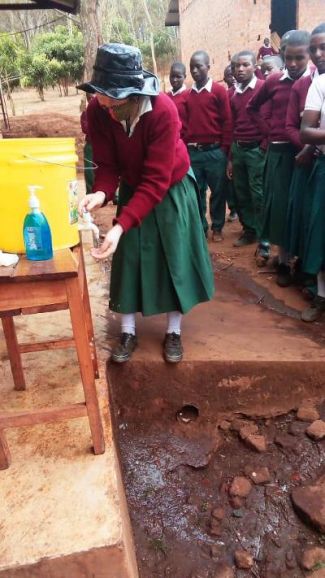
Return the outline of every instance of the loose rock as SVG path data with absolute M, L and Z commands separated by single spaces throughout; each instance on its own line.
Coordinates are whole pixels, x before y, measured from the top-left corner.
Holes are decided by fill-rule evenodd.
M 222 520 L 223 520 L 225 516 L 225 512 L 223 508 L 219 507 L 215 508 L 214 508 L 211 513 L 211 516 L 217 520 L 221 521 Z
M 266 445 L 266 441 L 264 436 L 256 434 L 250 434 L 245 440 L 245 444 L 252 449 L 253 449 L 258 452 L 261 453 L 265 452 L 267 448 Z
M 239 433 L 240 438 L 244 440 L 249 436 L 249 435 L 258 433 L 258 427 L 253 423 L 245 425 L 244 426 L 240 428 Z
M 251 554 L 245 550 L 236 550 L 234 555 L 235 559 L 236 566 L 241 569 L 249 569 L 253 566 L 254 562 L 254 560 Z
M 322 420 L 316 420 L 307 428 L 306 432 L 308 436 L 315 440 L 319 441 L 322 440 L 325 436 L 325 422 Z
M 229 428 L 233 431 L 236 431 L 238 434 L 241 428 L 251 425 L 250 424 L 250 422 L 244 419 L 236 418 L 231 423 L 231 427 Z
M 219 428 L 223 431 L 229 431 L 229 430 L 231 426 L 231 422 L 227 421 L 229 420 L 224 420 L 219 424 Z
M 300 407 L 297 412 L 297 418 L 301 421 L 311 422 L 319 419 L 320 416 L 318 411 L 313 405 L 309 404 L 310 405 L 305 405 Z
M 305 434 L 306 428 L 307 427 L 306 423 L 298 421 L 293 421 L 289 426 L 288 431 L 291 435 L 296 436 L 300 436 L 304 434 Z
M 291 551 L 290 551 L 286 553 L 285 561 L 287 569 L 294 569 L 297 565 L 296 558 L 293 552 Z
M 271 475 L 267 467 L 259 467 L 254 470 L 249 472 L 248 474 L 250 478 L 256 486 L 257 485 L 262 484 L 270 482 L 271 478 Z
M 313 568 L 319 563 L 325 563 L 325 549 L 320 547 L 312 547 L 314 548 L 309 548 L 304 551 L 301 562 L 302 567 L 307 570 L 311 570 Z
M 295 509 L 302 519 L 313 526 L 318 530 L 325 533 L 325 476 L 322 476 L 315 484 L 301 487 L 293 488 L 291 495 L 292 501 Z
M 237 496 L 242 498 L 246 498 L 249 494 L 251 492 L 252 486 L 251 482 L 246 478 L 241 476 L 236 476 L 238 477 L 235 477 L 230 487 L 229 492 L 230 496 Z

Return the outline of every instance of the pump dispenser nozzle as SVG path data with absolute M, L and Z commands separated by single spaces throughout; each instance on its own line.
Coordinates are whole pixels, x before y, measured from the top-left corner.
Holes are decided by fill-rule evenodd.
M 28 188 L 30 196 L 29 201 L 29 205 L 31 209 L 39 209 L 40 207 L 40 203 L 38 198 L 35 193 L 35 191 L 43 188 L 43 187 L 36 185 L 29 185 Z

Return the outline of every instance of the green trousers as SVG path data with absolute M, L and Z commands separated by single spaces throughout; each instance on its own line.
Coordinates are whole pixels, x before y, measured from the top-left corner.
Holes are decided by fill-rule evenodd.
M 309 218 L 309 225 L 305 244 L 304 271 L 311 274 L 317 274 L 321 271 L 325 271 L 325 189 L 324 185 L 325 181 L 325 155 L 321 155 L 316 161 L 312 171 L 309 183 L 311 196 L 311 206 Z
M 265 152 L 258 146 L 255 148 L 245 148 L 233 142 L 232 150 L 233 178 L 237 210 L 239 218 L 245 233 L 256 236 L 258 240 L 261 239 L 262 225 L 263 195 L 263 177 L 265 162 Z
M 206 217 L 207 205 L 206 196 L 208 186 L 211 192 L 209 204 L 209 208 L 211 223 L 211 229 L 214 231 L 221 231 L 225 223 L 226 197 L 226 170 L 227 158 L 221 147 L 204 151 L 193 148 L 189 148 L 191 164 L 199 189 L 201 201 L 202 215 L 202 222 L 205 233 L 208 229 L 208 223 Z

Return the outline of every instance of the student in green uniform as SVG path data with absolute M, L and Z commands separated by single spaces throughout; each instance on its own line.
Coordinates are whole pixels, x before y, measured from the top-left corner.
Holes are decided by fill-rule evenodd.
M 267 239 L 273 244 L 278 246 L 278 261 L 277 282 L 279 286 L 284 287 L 288 286 L 292 280 L 289 260 L 290 256 L 286 250 L 287 226 L 287 215 L 290 187 L 295 161 L 296 150 L 290 142 L 285 128 L 287 111 L 290 94 L 295 82 L 304 75 L 308 76 L 310 73 L 308 67 L 310 34 L 305 31 L 298 30 L 291 33 L 286 41 L 285 56 L 286 71 L 270 75 L 257 94 L 253 96 L 248 105 L 248 110 L 260 125 L 262 130 L 267 132 L 269 141 L 264 179 L 264 192 L 263 225 L 262 238 Z M 260 109 L 262 105 L 268 101 L 272 104 L 268 124 L 261 117 Z
M 167 362 L 176 363 L 182 360 L 181 324 L 183 315 L 198 303 L 211 299 L 214 291 L 213 273 L 200 218 L 196 186 L 186 147 L 180 136 L 181 125 L 176 107 L 167 95 L 159 92 L 159 83 L 157 77 L 143 69 L 141 54 L 138 48 L 121 44 L 110 43 L 100 46 L 97 53 L 92 79 L 77 88 L 96 94 L 88 106 L 88 127 L 93 150 L 93 157 L 97 167 L 92 194 L 86 195 L 79 205 L 80 213 L 98 208 L 113 199 L 117 184 L 120 180 L 118 207 L 116 216 L 100 247 L 92 250 L 95 259 L 105 259 L 113 254 L 110 284 L 110 309 L 121 315 L 121 334 L 119 342 L 112 352 L 111 359 L 119 364 L 128 361 L 137 345 L 136 326 L 136 312 L 146 316 L 167 313 L 167 329 L 163 344 L 163 355 Z
M 317 47 L 318 59 L 318 70 L 323 73 L 314 80 L 308 92 L 301 128 L 301 138 L 304 143 L 316 146 L 319 152 L 319 156 L 316 161 L 309 184 L 311 192 L 312 203 L 305 249 L 304 270 L 308 273 L 317 275 L 317 294 L 311 306 L 302 312 L 302 320 L 306 322 L 313 322 L 319 320 L 325 313 L 325 40 Z

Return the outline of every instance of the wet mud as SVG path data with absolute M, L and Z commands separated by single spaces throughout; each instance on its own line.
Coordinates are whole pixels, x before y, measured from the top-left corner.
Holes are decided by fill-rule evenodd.
M 293 509 L 290 494 L 295 487 L 309 483 L 324 474 L 324 442 L 315 442 L 306 435 L 307 423 L 298 420 L 295 412 L 266 419 L 229 416 L 221 421 L 205 420 L 190 406 L 175 415 L 173 420 L 142 421 L 138 414 L 134 421 L 130 411 L 127 420 L 120 415 L 116 424 L 126 491 L 135 540 L 141 578 L 217 578 L 224 568 L 233 568 L 235 578 L 301 578 L 307 575 L 301 567 L 301 554 L 308 547 L 325 545 L 324 535 L 302 522 Z M 266 452 L 258 453 L 245 445 L 238 432 L 243 423 L 247 427 L 257 427 L 267 444 Z M 246 498 L 231 495 L 231 485 L 237 476 L 247 479 L 252 486 Z M 234 557 L 237 550 L 246 550 L 254 562 L 249 569 L 236 568 Z M 268 475 L 255 483 L 254 474 L 266 471 Z M 319 409 L 323 420 L 325 416 L 325 405 Z

